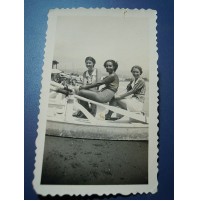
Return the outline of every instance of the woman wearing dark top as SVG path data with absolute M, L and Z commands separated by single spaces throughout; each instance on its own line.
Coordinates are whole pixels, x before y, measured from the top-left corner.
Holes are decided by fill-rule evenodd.
M 142 112 L 145 98 L 145 94 L 146 90 L 145 81 L 140 77 L 142 73 L 142 68 L 139 66 L 134 66 L 131 68 L 131 72 L 133 76 L 133 78 L 127 87 L 127 92 L 119 96 L 114 97 L 110 102 L 110 105 L 114 106 L 118 106 L 123 109 L 133 112 Z M 111 111 L 110 111 L 106 114 L 105 118 L 106 120 L 110 119 L 113 112 Z
M 109 75 L 102 80 L 98 82 L 88 85 L 84 86 L 80 86 L 80 90 L 78 93 L 78 95 L 89 99 L 94 101 L 102 103 L 106 103 L 110 101 L 114 96 L 118 89 L 119 85 L 119 79 L 116 73 L 114 72 L 117 70 L 118 66 L 117 62 L 116 62 L 113 60 L 107 60 L 104 64 L 104 66 Z M 95 91 L 87 90 L 95 87 L 99 87 L 101 85 L 105 85 L 105 87 L 99 91 Z

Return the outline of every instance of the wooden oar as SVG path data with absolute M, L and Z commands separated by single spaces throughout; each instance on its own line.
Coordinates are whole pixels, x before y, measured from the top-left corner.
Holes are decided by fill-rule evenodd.
M 116 113 L 118 113 L 125 116 L 137 121 L 143 123 L 147 123 L 146 120 L 146 119 L 144 115 L 142 117 L 142 115 L 127 111 L 128 110 L 124 110 L 120 108 L 108 105 L 103 104 L 98 102 L 96 102 L 92 100 L 90 100 L 86 98 L 76 95 L 74 95 L 74 97 L 80 100 L 81 100 L 91 103 L 101 106 Z

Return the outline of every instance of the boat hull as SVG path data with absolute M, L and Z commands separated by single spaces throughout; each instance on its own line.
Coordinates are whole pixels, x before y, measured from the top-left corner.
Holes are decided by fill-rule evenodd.
M 47 120 L 46 133 L 46 135 L 64 137 L 76 138 L 87 139 L 111 140 L 148 140 L 148 128 L 147 126 L 139 127 L 140 126 L 133 127 L 132 125 L 128 125 L 124 127 L 117 127 L 113 124 L 107 125 L 108 126 L 100 125 L 93 125 L 81 123 L 72 123 L 56 121 L 51 120 Z

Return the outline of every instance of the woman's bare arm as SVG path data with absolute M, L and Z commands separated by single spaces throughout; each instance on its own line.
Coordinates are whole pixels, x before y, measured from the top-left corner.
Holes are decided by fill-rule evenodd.
M 134 86 L 131 90 L 119 96 L 118 99 L 121 99 L 127 97 L 125 96 L 130 96 L 128 95 L 134 94 L 143 87 L 144 87 L 144 83 L 145 85 L 144 81 L 140 80 L 134 85 Z
M 87 84 L 86 75 L 86 70 L 83 74 L 83 85 L 86 85 Z
M 107 84 L 113 82 L 115 78 L 114 75 L 110 75 L 108 76 L 102 80 L 98 82 L 88 85 L 84 86 L 80 86 L 80 90 L 83 89 L 88 89 L 96 87 L 99 87 L 100 85 Z

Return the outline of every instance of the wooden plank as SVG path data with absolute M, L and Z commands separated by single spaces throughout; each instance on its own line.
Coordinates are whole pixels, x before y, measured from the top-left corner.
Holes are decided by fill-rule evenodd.
M 95 118 L 87 111 L 89 110 L 87 110 L 80 104 L 76 102 L 75 104 L 78 108 L 78 109 L 82 110 L 80 111 L 84 113 L 83 114 L 87 117 L 90 122 L 90 123 L 95 124 L 97 124 L 97 122 Z
M 53 107 L 53 105 L 58 106 L 65 106 L 67 104 L 63 104 L 53 103 L 48 103 L 48 105 L 52 105 Z
M 139 122 L 146 123 L 147 123 L 146 120 L 145 116 L 144 115 L 142 116 L 139 114 L 138 114 L 131 112 L 128 111 L 120 108 L 108 105 L 103 104 L 92 100 L 90 100 L 86 98 L 76 95 L 74 95 L 74 97 L 80 100 L 81 100 L 91 103 L 101 106 L 116 113 L 119 113 L 120 114 L 128 117 Z

